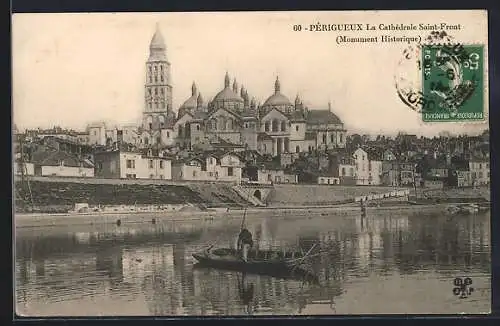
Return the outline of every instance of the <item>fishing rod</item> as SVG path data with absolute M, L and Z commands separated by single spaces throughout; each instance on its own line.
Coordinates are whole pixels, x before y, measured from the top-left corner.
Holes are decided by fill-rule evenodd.
M 243 230 L 244 225 L 246 218 L 246 214 L 251 191 L 249 191 L 247 196 L 246 205 L 244 211 L 242 222 L 240 227 L 240 231 Z

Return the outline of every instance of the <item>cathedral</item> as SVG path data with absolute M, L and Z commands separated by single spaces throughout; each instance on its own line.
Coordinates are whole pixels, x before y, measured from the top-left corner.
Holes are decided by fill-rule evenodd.
M 331 110 L 330 104 L 327 109 L 313 110 L 305 107 L 297 94 L 293 103 L 281 91 L 281 81 L 276 77 L 272 94 L 261 104 L 257 104 L 255 97 L 250 98 L 248 91 L 226 72 L 222 79 L 222 88 L 211 100 L 205 101 L 199 89 L 193 81 L 190 97 L 174 112 L 172 105 L 173 86 L 171 80 L 171 65 L 168 60 L 165 42 L 157 24 L 156 30 L 150 42 L 149 56 L 146 62 L 146 77 L 144 87 L 144 105 L 141 125 L 134 130 L 122 131 L 129 136 L 122 135 L 123 142 L 131 142 L 140 147 L 178 148 L 191 150 L 200 149 L 219 148 L 237 150 L 255 150 L 262 154 L 279 155 L 283 153 L 297 153 L 320 149 L 345 148 L 346 131 L 342 122 Z

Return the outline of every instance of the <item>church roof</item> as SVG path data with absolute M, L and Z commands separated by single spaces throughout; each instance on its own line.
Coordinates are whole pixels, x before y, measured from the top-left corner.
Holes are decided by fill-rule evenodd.
M 151 40 L 150 45 L 150 52 L 149 61 L 162 61 L 166 60 L 166 47 L 164 39 L 158 25 L 157 24 L 156 29 L 156 30 Z
M 326 124 L 324 123 L 333 124 L 342 124 L 342 122 L 339 117 L 332 112 L 328 110 L 309 110 L 307 114 L 307 123 L 310 124 Z
M 192 88 L 192 94 L 180 107 L 180 109 L 188 109 L 188 110 L 196 108 L 198 104 L 198 93 L 197 88 L 195 83 L 193 81 Z
M 158 24 L 156 27 L 156 30 L 151 40 L 150 45 L 150 49 L 152 49 L 165 50 L 166 48 L 165 42 L 162 34 L 160 30 Z
M 276 93 L 272 95 L 265 101 L 263 105 L 265 106 L 286 105 L 291 105 L 291 103 L 288 98 L 284 95 L 280 93 Z
M 295 110 L 297 111 L 292 111 L 290 114 L 290 120 L 293 122 L 301 122 L 306 121 L 305 117 L 303 112 L 299 110 Z
M 230 88 L 226 87 L 221 91 L 214 97 L 213 102 L 223 101 L 226 102 L 230 102 L 230 101 L 243 103 L 244 100 Z
M 275 82 L 275 90 L 274 94 L 269 97 L 264 103 L 263 106 L 277 106 L 288 105 L 292 105 L 288 98 L 282 94 L 281 95 L 280 88 L 280 82 L 278 78 L 277 78 Z
M 227 72 L 226 73 L 224 81 L 224 89 L 219 92 L 214 98 L 212 102 L 238 102 L 242 103 L 244 102 L 243 98 L 240 97 L 235 90 L 231 89 L 230 86 L 229 76 Z
M 197 107 L 197 95 L 193 95 L 187 99 L 180 107 L 182 109 L 192 109 Z

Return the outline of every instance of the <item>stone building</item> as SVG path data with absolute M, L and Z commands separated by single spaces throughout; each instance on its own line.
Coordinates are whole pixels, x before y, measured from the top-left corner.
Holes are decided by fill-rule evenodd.
M 101 144 L 117 142 L 133 142 L 140 147 L 175 147 L 189 150 L 198 144 L 225 143 L 230 147 L 255 150 L 262 154 L 277 156 L 284 153 L 297 153 L 311 151 L 315 149 L 332 149 L 345 147 L 346 133 L 343 122 L 333 113 L 330 104 L 327 109 L 311 110 L 304 106 L 298 94 L 293 104 L 282 92 L 280 79 L 276 78 L 274 85 L 274 92 L 266 99 L 262 105 L 258 105 L 255 97 L 250 98 L 248 91 L 233 78 L 232 84 L 228 71 L 224 77 L 223 88 L 210 100 L 205 102 L 196 84 L 192 84 L 190 97 L 184 101 L 175 114 L 172 105 L 173 86 L 170 72 L 171 65 L 167 58 L 165 42 L 158 25 L 149 46 L 149 56 L 146 62 L 146 77 L 144 86 L 145 98 L 141 124 L 136 128 L 118 129 L 112 132 L 107 132 L 107 127 L 101 124 L 89 126 L 90 142 Z

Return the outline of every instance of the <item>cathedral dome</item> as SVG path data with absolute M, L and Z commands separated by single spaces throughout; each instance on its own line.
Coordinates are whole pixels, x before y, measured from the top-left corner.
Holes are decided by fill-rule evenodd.
M 278 93 L 271 95 L 263 104 L 265 106 L 275 106 L 292 105 L 288 98 L 282 94 Z
M 233 85 L 233 89 L 230 88 L 230 83 L 228 74 L 226 73 L 224 86 L 224 89 L 219 92 L 213 99 L 212 104 L 217 108 L 221 107 L 228 108 L 238 108 L 243 105 L 244 99 L 238 95 L 237 91 L 236 80 Z
M 225 88 L 221 91 L 214 97 L 213 102 L 223 102 L 221 101 L 228 102 L 243 102 L 243 99 L 231 89 L 229 88 Z
M 192 88 L 192 94 L 180 107 L 180 109 L 185 109 L 189 110 L 193 109 L 197 107 L 197 104 L 198 94 L 196 85 L 193 81 Z
M 278 77 L 275 82 L 275 93 L 268 98 L 264 103 L 263 106 L 273 107 L 274 106 L 280 107 L 287 106 L 291 106 L 292 104 L 288 98 L 284 95 L 280 93 L 280 83 Z

